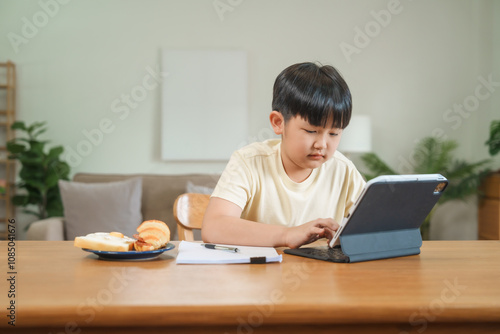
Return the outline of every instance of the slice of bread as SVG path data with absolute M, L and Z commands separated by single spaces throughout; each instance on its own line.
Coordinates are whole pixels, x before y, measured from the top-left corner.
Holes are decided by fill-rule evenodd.
M 144 222 L 136 229 L 139 233 L 139 238 L 141 242 L 152 245 L 152 249 L 159 249 L 165 246 L 170 240 L 170 231 L 168 227 L 164 222 L 157 220 L 149 220 Z M 135 250 L 145 250 L 146 245 L 136 243 Z
M 123 252 L 133 250 L 134 246 L 135 239 L 130 238 L 118 232 L 113 232 L 109 233 L 103 232 L 99 232 L 77 237 L 76 237 L 74 241 L 74 246 L 93 250 L 102 251 L 114 251 Z

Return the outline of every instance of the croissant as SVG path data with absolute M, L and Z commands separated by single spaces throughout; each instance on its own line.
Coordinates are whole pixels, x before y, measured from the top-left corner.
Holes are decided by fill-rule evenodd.
M 133 246 L 136 251 L 150 251 L 155 250 L 155 248 L 152 244 L 145 242 L 137 233 L 136 235 L 135 233 L 134 238 L 138 240 L 135 241 Z
M 134 244 L 134 248 L 138 251 L 143 251 L 159 249 L 165 246 L 170 240 L 170 231 L 168 227 L 164 222 L 157 220 L 149 220 L 143 222 L 136 230 L 140 233 L 133 236 L 138 240 Z

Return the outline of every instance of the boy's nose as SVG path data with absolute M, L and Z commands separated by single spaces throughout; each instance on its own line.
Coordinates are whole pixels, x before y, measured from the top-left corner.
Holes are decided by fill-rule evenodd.
M 323 136 L 318 136 L 315 141 L 314 144 L 314 148 L 319 149 L 323 149 L 325 148 L 327 144 L 326 143 L 326 138 Z

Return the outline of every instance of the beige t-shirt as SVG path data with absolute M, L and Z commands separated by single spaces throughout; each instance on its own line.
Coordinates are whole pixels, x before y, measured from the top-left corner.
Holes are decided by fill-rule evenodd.
M 254 143 L 234 152 L 215 189 L 212 196 L 224 199 L 236 204 L 243 210 L 240 218 L 263 223 L 288 226 L 297 226 L 319 218 L 331 218 L 340 223 L 362 191 L 365 182 L 351 161 L 337 151 L 332 158 L 314 170 L 306 180 L 300 183 L 296 183 L 289 178 L 284 169 L 281 158 L 281 139 L 272 139 L 264 142 Z

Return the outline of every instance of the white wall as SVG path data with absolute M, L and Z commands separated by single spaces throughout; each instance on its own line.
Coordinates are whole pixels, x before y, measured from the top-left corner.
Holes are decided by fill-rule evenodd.
M 396 169 L 408 158 L 416 141 L 437 131 L 460 142 L 459 154 L 462 158 L 475 160 L 487 157 L 485 142 L 490 119 L 500 118 L 500 99 L 497 85 L 492 93 L 481 87 L 480 92 L 488 95 L 461 115 L 448 109 L 473 100 L 479 77 L 499 82 L 500 4 L 494 1 L 441 0 L 437 1 L 384 0 L 346 1 L 322 0 L 169 0 L 163 1 L 73 0 L 61 5 L 57 0 L 15 1 L 0 0 L 0 62 L 9 59 L 18 65 L 18 118 L 30 122 L 42 120 L 48 122 L 50 130 L 46 137 L 56 144 L 64 144 L 68 152 L 77 152 L 80 158 L 68 157 L 74 166 L 72 172 L 129 173 L 159 173 L 216 172 L 222 170 L 224 163 L 168 163 L 160 160 L 160 89 L 154 89 L 126 115 L 114 113 L 112 105 L 125 94 L 130 94 L 160 63 L 160 48 L 226 48 L 247 50 L 249 62 L 249 142 L 269 137 L 268 114 L 271 108 L 272 86 L 276 75 L 289 64 L 305 61 L 318 61 L 337 66 L 352 89 L 355 113 L 371 115 L 373 124 L 373 150 Z M 108 120 L 108 132 L 88 147 L 83 144 L 87 139 L 84 133 L 98 128 L 103 121 Z M 340 47 L 348 44 L 358 48 L 357 52 L 347 57 Z M 222 2 L 232 9 L 219 15 L 214 6 Z M 12 42 L 13 34 L 25 39 L 18 45 Z M 358 32 L 366 30 L 372 37 L 363 39 Z M 30 30 L 29 25 L 37 23 L 39 27 Z M 190 124 L 178 124 L 188 131 Z M 207 129 L 207 136 L 217 135 Z

